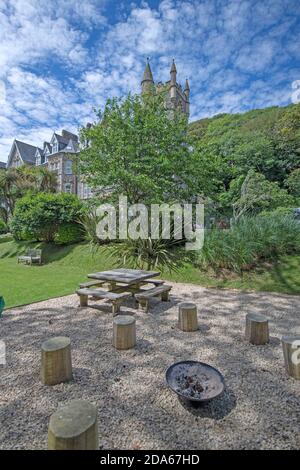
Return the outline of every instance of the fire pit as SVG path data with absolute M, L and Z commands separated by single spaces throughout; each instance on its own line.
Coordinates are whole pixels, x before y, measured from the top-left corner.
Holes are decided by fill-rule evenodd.
M 223 376 L 218 370 L 208 364 L 195 361 L 183 361 L 174 364 L 167 369 L 166 374 L 166 380 L 169 387 L 182 398 L 191 402 L 194 404 L 209 401 L 219 396 L 223 392 L 225 385 Z

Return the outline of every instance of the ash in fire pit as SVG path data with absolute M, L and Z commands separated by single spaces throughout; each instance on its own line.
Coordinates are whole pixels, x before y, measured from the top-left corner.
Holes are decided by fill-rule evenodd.
M 217 397 L 224 391 L 224 381 L 222 376 L 218 370 L 207 364 L 194 361 L 184 361 L 173 365 L 166 371 L 166 380 L 171 389 L 184 399 L 201 402 L 207 401 Z

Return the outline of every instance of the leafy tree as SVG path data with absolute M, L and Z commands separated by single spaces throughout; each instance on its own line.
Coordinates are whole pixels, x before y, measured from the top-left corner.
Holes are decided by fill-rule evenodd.
M 146 203 L 188 199 L 194 191 L 195 178 L 187 133 L 187 124 L 185 116 L 179 112 L 174 114 L 172 120 L 165 106 L 163 94 L 154 94 L 143 98 L 129 94 L 126 98 L 121 100 L 117 99 L 108 100 L 100 122 L 88 129 L 83 129 L 81 133 L 81 141 L 90 143 L 81 153 L 78 162 L 79 172 L 84 175 L 90 185 L 95 188 L 110 187 L 115 195 L 122 194 L 127 196 L 129 203 L 135 203 L 142 202 Z
M 293 170 L 285 181 L 285 186 L 288 190 L 290 194 L 299 199 L 300 199 L 300 168 Z
M 280 207 L 288 207 L 293 205 L 294 199 L 286 190 L 279 187 L 278 183 L 269 181 L 261 174 L 257 173 L 250 169 L 241 186 L 239 199 L 233 203 L 233 207 L 234 217 L 237 219 L 244 215 L 257 213 L 263 210 L 271 210 Z
M 18 239 L 34 239 L 49 242 L 53 241 L 60 227 L 72 223 L 77 223 L 83 211 L 83 207 L 82 203 L 75 195 L 62 193 L 61 194 L 43 193 L 34 194 L 28 192 L 25 196 L 17 201 L 13 218 L 10 225 L 14 237 Z

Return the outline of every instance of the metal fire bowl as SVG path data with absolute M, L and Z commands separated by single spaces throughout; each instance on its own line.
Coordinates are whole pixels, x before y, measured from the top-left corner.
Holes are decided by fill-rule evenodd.
M 219 396 L 223 393 L 225 386 L 224 378 L 220 372 L 215 368 L 205 363 L 189 360 L 191 361 L 184 361 L 173 364 L 166 370 L 166 381 L 170 389 L 176 393 L 180 397 L 195 404 L 207 402 Z M 185 375 L 197 375 L 199 382 L 203 384 L 203 373 L 208 379 L 206 383 L 208 386 L 201 394 L 201 398 L 196 398 L 181 392 L 178 388 L 177 378 L 184 374 Z

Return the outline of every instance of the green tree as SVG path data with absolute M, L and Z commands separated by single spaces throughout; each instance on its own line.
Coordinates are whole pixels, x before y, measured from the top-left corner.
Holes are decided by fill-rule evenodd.
M 299 168 L 292 171 L 285 181 L 285 186 L 288 190 L 290 194 L 292 194 L 295 198 L 300 199 L 300 168 Z
M 77 163 L 79 171 L 93 188 L 110 187 L 115 195 L 123 194 L 127 196 L 130 203 L 142 202 L 146 203 L 188 199 L 194 192 L 195 177 L 187 132 L 187 122 L 185 116 L 179 112 L 171 118 L 165 106 L 164 95 L 155 93 L 144 98 L 129 95 L 123 100 L 116 99 L 108 100 L 100 122 L 88 129 L 83 129 L 81 133 L 81 141 L 90 143 L 81 153 Z
M 279 187 L 278 183 L 268 181 L 263 175 L 250 169 L 241 186 L 239 198 L 233 204 L 234 217 L 238 219 L 242 216 L 249 214 L 254 214 L 264 210 L 272 210 L 278 207 L 288 207 L 293 205 L 294 199 L 286 190 Z M 240 184 L 241 180 L 236 183 Z

